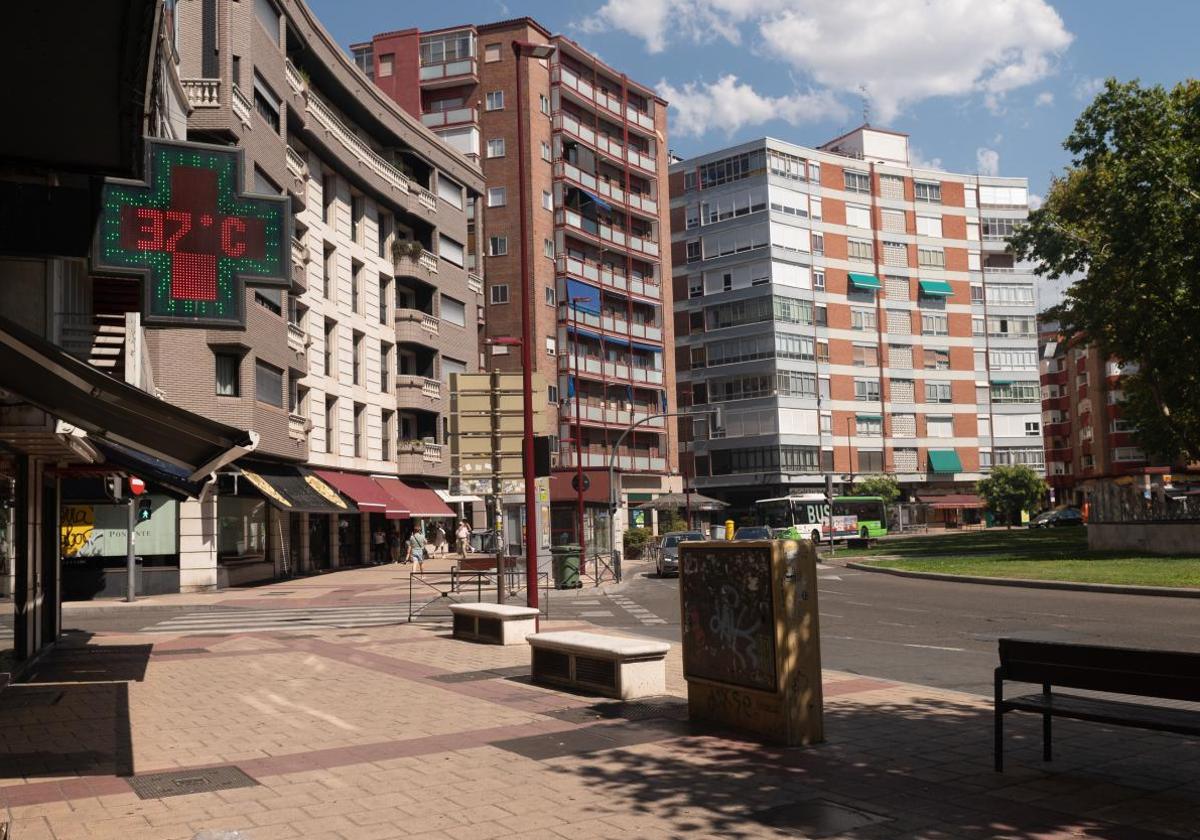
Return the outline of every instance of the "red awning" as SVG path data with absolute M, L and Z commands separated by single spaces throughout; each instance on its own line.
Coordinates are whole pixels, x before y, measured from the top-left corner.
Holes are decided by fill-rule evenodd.
M 395 478 L 375 476 L 373 480 L 395 500 L 395 504 L 405 509 L 404 518 L 457 518 L 457 514 L 432 490 L 422 486 L 411 485 Z
M 365 475 L 332 470 L 313 470 L 319 477 L 331 484 L 338 490 L 351 498 L 362 512 L 371 513 L 384 513 L 392 517 L 408 516 L 407 509 L 370 477 Z
M 969 494 L 947 494 L 934 496 L 918 496 L 918 501 L 934 509 L 976 509 L 984 507 L 984 503 L 977 495 Z

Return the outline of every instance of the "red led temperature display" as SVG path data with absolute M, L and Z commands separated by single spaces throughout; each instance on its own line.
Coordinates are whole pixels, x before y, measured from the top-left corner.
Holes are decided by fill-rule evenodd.
M 148 141 L 147 183 L 110 180 L 104 187 L 101 218 L 94 262 L 96 270 L 122 273 L 133 272 L 146 276 L 146 322 L 241 326 L 243 322 L 243 282 L 288 287 L 286 247 L 290 227 L 286 197 L 246 196 L 241 191 L 241 150 L 201 145 Z

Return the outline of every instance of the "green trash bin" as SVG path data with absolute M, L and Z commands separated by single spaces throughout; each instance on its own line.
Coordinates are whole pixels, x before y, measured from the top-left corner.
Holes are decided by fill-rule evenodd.
M 556 589 L 571 589 L 580 587 L 580 564 L 581 546 L 573 544 L 551 547 L 554 581 Z

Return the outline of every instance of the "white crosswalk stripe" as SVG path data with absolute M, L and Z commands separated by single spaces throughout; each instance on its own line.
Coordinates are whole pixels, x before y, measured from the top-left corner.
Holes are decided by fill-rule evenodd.
M 164 620 L 142 628 L 140 632 L 157 632 L 220 633 L 339 628 L 379 626 L 407 622 L 409 615 L 408 605 L 379 606 L 319 607 L 288 609 L 236 609 L 191 613 Z
M 609 596 L 615 604 L 632 615 L 642 624 L 647 625 L 658 625 L 667 623 L 664 619 L 660 618 L 650 611 L 628 598 L 620 595 Z

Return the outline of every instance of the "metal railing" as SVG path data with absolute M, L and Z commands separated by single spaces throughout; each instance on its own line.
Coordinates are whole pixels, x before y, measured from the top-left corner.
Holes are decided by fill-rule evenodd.
M 180 80 L 189 102 L 195 108 L 216 108 L 220 106 L 220 78 L 194 78 Z
M 493 570 L 472 571 L 453 568 L 448 573 L 410 574 L 408 584 L 408 622 L 420 620 L 445 622 L 451 619 L 450 605 L 458 603 L 494 603 L 497 598 L 497 572 Z M 504 576 L 505 603 L 523 605 L 527 602 L 523 594 L 526 590 L 524 570 L 516 562 L 510 564 L 506 558 Z M 540 617 L 549 619 L 550 615 L 550 596 L 551 582 L 549 573 L 538 572 L 536 585 L 542 591 L 539 600 Z

